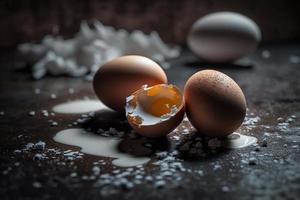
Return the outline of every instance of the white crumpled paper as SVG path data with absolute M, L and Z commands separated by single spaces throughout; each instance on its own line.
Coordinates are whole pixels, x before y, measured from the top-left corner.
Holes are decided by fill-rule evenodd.
M 56 76 L 65 75 L 75 77 L 83 76 L 92 77 L 101 65 L 114 58 L 124 55 L 141 55 L 152 59 L 162 64 L 166 64 L 165 59 L 174 58 L 178 56 L 181 50 L 177 47 L 170 48 L 162 41 L 157 32 L 146 34 L 138 30 L 134 31 L 130 33 L 122 29 L 117 30 L 109 26 L 105 26 L 98 21 L 95 21 L 93 30 L 92 30 L 86 22 L 81 22 L 80 32 L 76 34 L 74 38 L 65 40 L 61 37 L 48 35 L 44 37 L 40 44 L 28 43 L 22 44 L 17 47 L 24 61 L 32 66 L 32 74 L 35 79 L 40 79 L 48 74 Z

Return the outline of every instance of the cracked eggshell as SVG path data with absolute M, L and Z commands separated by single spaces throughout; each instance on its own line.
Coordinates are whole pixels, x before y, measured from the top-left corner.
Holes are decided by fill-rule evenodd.
M 220 137 L 224 137 L 232 133 L 239 128 L 243 121 L 246 113 L 246 102 L 245 97 L 241 89 L 234 80 L 222 73 L 214 70 L 203 70 L 196 73 L 189 78 L 184 89 L 184 95 L 186 103 L 186 110 L 187 116 L 193 126 L 197 129 L 199 133 L 209 136 Z
M 172 85 L 161 84 L 156 86 L 141 89 L 137 91 L 127 98 L 126 111 L 126 116 L 131 127 L 139 134 L 151 138 L 164 136 L 168 134 L 172 131 L 182 122 L 185 112 L 185 105 L 184 98 L 182 93 L 176 86 Z
M 144 85 L 152 86 L 154 85 L 167 83 L 167 77 L 165 73 L 161 67 L 156 63 L 150 59 L 142 56 L 131 55 L 129 56 L 123 56 L 112 60 L 103 65 L 96 73 L 93 80 L 93 87 L 96 94 L 101 101 L 107 106 L 119 112 L 123 113 L 126 101 L 126 97 L 130 96 L 134 92 L 141 88 Z
M 187 39 L 187 43 L 189 47 L 196 55 L 205 60 L 212 62 L 230 62 L 236 60 L 252 53 L 256 48 L 261 39 L 261 32 L 258 26 L 254 21 L 247 17 L 238 13 L 230 12 L 218 12 L 209 14 L 201 18 L 194 23 L 191 29 Z

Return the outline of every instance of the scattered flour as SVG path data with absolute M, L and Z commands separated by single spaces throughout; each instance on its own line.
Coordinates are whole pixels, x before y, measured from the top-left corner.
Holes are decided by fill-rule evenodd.
M 148 57 L 159 62 L 164 66 L 165 59 L 177 57 L 180 51 L 178 47 L 170 48 L 162 41 L 157 32 L 153 32 L 148 35 L 142 32 L 137 30 L 130 33 L 123 29 L 117 30 L 109 26 L 105 26 L 98 21 L 94 21 L 93 25 L 95 29 L 93 29 L 85 22 L 81 22 L 80 32 L 76 34 L 74 38 L 68 39 L 63 39 L 62 37 L 49 35 L 45 36 L 40 44 L 30 43 L 21 44 L 18 47 L 24 61 L 32 65 L 32 74 L 35 79 L 40 79 L 49 74 L 56 76 L 63 75 L 67 75 L 73 77 L 84 76 L 88 74 L 87 79 L 90 79 L 100 66 L 111 59 L 124 55 L 140 55 Z

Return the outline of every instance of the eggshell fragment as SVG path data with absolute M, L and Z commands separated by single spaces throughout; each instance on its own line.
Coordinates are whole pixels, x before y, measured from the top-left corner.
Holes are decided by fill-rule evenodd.
M 164 71 L 158 64 L 151 60 L 147 58 L 142 56 L 131 55 L 129 56 L 124 56 L 111 60 L 113 61 L 108 62 L 101 67 L 94 76 L 93 83 L 94 90 L 99 99 L 107 106 L 119 112 L 124 112 L 126 97 L 130 95 L 139 89 L 144 85 L 150 86 L 154 85 L 167 83 L 167 77 Z
M 220 137 L 224 137 L 235 131 L 243 122 L 246 112 L 246 102 L 245 97 L 241 89 L 234 80 L 222 73 L 214 70 L 204 70 L 196 73 L 189 78 L 184 89 L 184 95 L 186 103 L 186 110 L 187 116 L 193 126 L 197 129 L 199 133 L 211 136 Z
M 205 16 L 196 21 L 193 25 L 191 29 L 187 39 L 187 43 L 189 47 L 196 55 L 205 60 L 212 62 L 230 62 L 245 56 L 249 54 L 255 50 L 257 46 L 261 39 L 261 32 L 258 26 L 254 21 L 247 17 L 243 15 L 237 13 L 231 12 L 217 12 Z
M 127 98 L 126 111 L 126 115 L 129 123 L 136 132 L 144 136 L 149 137 L 158 137 L 166 135 L 178 126 L 181 122 L 183 118 L 184 114 L 184 100 L 183 96 L 181 92 L 178 88 L 173 85 L 160 84 L 151 87 L 143 88 L 135 92 Z

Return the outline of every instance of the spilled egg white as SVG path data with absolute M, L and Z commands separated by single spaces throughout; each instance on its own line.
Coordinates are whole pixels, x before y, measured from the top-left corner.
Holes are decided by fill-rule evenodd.
M 187 39 L 187 43 L 190 49 L 199 57 L 204 60 L 212 62 L 231 62 L 238 59 L 248 55 L 254 51 L 261 40 L 261 32 L 258 26 L 254 21 L 247 17 L 241 14 L 232 12 L 218 12 L 209 14 L 197 20 L 193 25 L 190 31 Z

